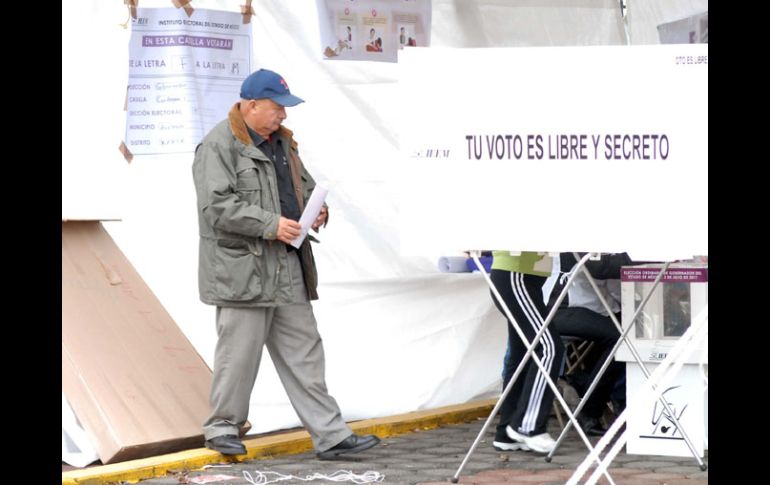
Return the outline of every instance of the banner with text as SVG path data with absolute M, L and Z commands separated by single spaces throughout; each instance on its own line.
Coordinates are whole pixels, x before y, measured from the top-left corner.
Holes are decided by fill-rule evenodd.
M 513 251 L 627 251 L 636 259 L 676 259 L 708 254 L 708 44 L 678 45 L 462 49 L 410 49 L 400 54 L 400 98 L 407 107 L 400 122 L 404 171 L 399 183 L 401 247 L 406 254 L 442 251 L 445 255 L 463 249 L 509 249 Z
M 129 48 L 129 77 L 127 99 L 126 145 L 133 154 L 159 154 L 192 151 L 206 133 L 218 122 L 225 118 L 229 109 L 238 98 L 241 83 L 251 71 L 251 24 L 242 24 L 241 13 L 196 9 L 189 18 L 184 9 L 161 8 L 157 9 L 139 9 L 137 18 L 132 20 L 132 32 Z
M 333 60 L 363 60 L 396 62 L 399 50 L 409 47 L 430 45 L 431 17 L 431 0 L 317 0 L 323 58 Z

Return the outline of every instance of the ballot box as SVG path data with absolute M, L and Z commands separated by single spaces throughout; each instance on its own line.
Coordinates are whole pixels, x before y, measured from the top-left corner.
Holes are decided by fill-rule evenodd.
M 703 263 L 673 263 L 636 319 L 632 321 L 634 313 L 651 289 L 662 267 L 659 263 L 625 267 L 621 270 L 621 306 L 623 327 L 634 326 L 627 335 L 650 372 L 654 372 L 660 362 L 664 360 L 678 340 L 708 305 L 708 265 Z M 628 415 L 628 432 L 627 453 L 632 454 L 679 456 L 691 456 L 691 452 L 685 443 L 680 430 L 660 402 L 651 398 L 642 398 L 634 395 L 642 386 L 646 379 L 628 347 L 623 343 L 616 354 L 617 360 L 626 362 L 627 372 L 626 386 Z M 687 349 L 688 355 L 682 368 L 673 381 L 664 387 L 663 396 L 701 456 L 707 447 L 708 416 L 707 412 L 708 342 L 706 338 L 701 341 L 692 343 Z

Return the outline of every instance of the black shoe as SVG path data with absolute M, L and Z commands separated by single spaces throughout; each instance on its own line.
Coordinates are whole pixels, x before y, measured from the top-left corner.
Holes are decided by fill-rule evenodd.
M 605 434 L 606 430 L 601 424 L 599 420 L 595 418 L 589 417 L 579 417 L 578 422 L 586 435 L 593 436 L 602 436 Z
M 378 444 L 380 440 L 376 435 L 368 435 L 362 436 L 355 434 L 351 434 L 350 436 L 330 449 L 317 453 L 317 457 L 322 460 L 327 460 L 343 454 L 356 453 L 366 450 Z
M 236 435 L 221 435 L 205 441 L 205 447 L 217 451 L 224 455 L 233 455 L 246 454 L 246 448 Z

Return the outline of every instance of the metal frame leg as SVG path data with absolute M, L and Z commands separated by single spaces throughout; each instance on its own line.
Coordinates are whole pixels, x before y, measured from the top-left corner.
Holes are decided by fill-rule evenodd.
M 505 311 L 506 316 L 521 340 L 527 347 L 527 351 L 519 364 L 512 377 L 470 448 L 452 479 L 452 483 L 458 483 L 460 474 L 475 450 L 489 425 L 496 415 L 498 411 L 523 369 L 527 361 L 531 357 L 542 374 L 557 400 L 565 411 L 570 421 L 574 423 L 579 435 L 589 450 L 593 452 L 593 447 L 573 415 L 548 373 L 543 366 L 537 354 L 533 353 L 534 349 L 553 318 L 556 310 L 564 298 L 576 275 L 576 271 L 571 274 L 559 297 L 548 315 L 541 328 L 530 343 L 516 322 L 507 306 L 480 262 L 478 251 L 472 251 L 472 256 L 476 264 L 495 297 Z M 582 268 L 592 255 L 590 252 L 578 261 L 577 268 Z M 612 478 L 605 469 L 604 474 L 609 482 L 614 485 Z M 597 463 L 601 465 L 601 460 L 596 456 Z
M 636 349 L 627 337 L 628 332 L 633 328 L 638 316 L 646 305 L 665 274 L 671 262 L 666 262 L 653 283 L 652 287 L 635 312 L 631 320 L 632 324 L 624 330 L 613 313 L 608 303 L 600 291 L 594 279 L 585 267 L 580 268 L 588 280 L 621 335 L 578 405 L 574 411 L 575 417 L 579 414 L 601 378 L 612 361 L 618 349 L 625 342 L 642 371 L 646 379 L 650 379 L 650 374 Z M 671 416 L 680 431 L 685 442 L 698 464 L 701 470 L 706 470 L 707 466 L 702 460 L 689 437 L 681 426 L 678 419 L 670 408 L 668 403 L 662 396 L 659 400 L 666 410 Z M 553 450 L 547 455 L 546 460 L 550 462 L 556 451 L 565 438 L 572 423 L 570 420 L 562 431 Z M 573 253 L 577 260 L 578 255 Z
M 696 319 L 693 324 L 680 339 L 669 354 L 645 383 L 639 392 L 635 396 L 649 392 L 657 399 L 661 398 L 663 390 L 680 370 L 688 354 L 692 352 L 695 343 L 700 339 L 707 338 L 708 332 L 708 307 L 706 306 Z M 621 427 L 626 421 L 626 410 L 624 410 L 612 425 L 606 434 L 600 440 L 595 450 L 591 452 L 579 466 L 568 481 L 566 485 L 576 485 L 578 480 L 584 475 L 590 465 L 598 455 L 610 442 Z M 593 485 L 598 479 L 601 473 L 614 458 L 627 441 L 627 430 L 624 430 L 613 444 L 606 456 L 587 481 L 585 485 Z

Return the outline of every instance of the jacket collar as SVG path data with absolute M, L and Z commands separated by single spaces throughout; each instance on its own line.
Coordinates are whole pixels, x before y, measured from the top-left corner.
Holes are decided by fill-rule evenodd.
M 228 114 L 228 119 L 231 131 L 237 140 L 247 146 L 252 144 L 252 142 L 247 129 L 245 121 L 240 112 L 240 103 L 236 102 L 233 106 Z

